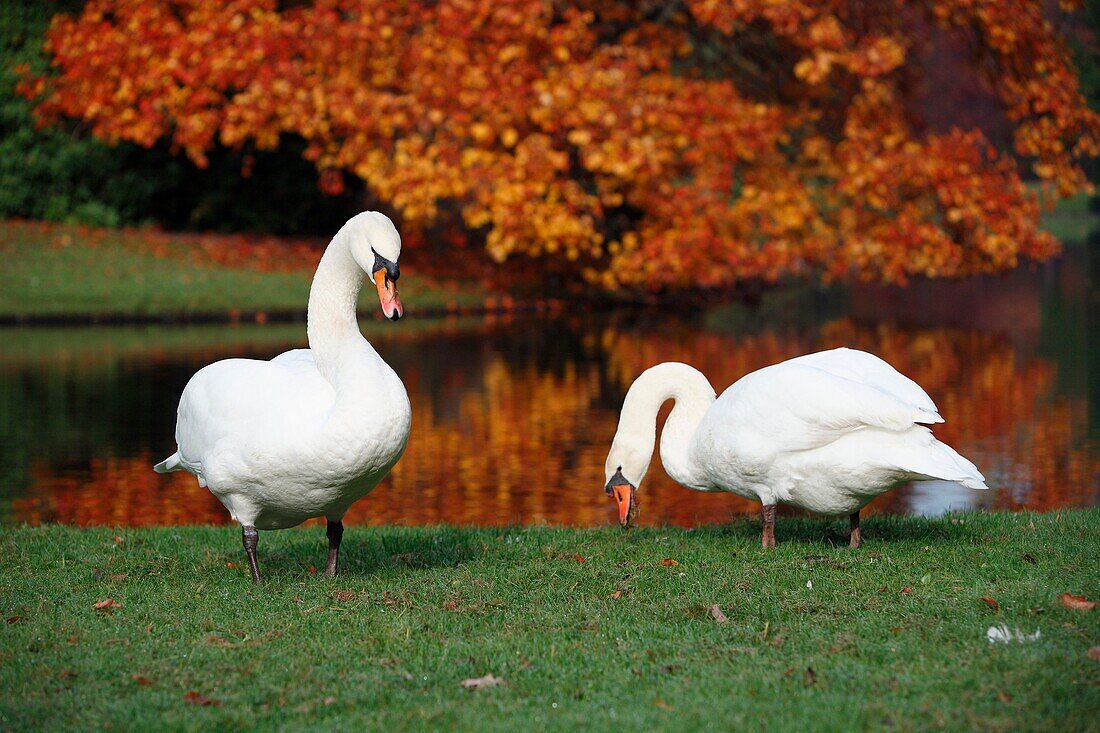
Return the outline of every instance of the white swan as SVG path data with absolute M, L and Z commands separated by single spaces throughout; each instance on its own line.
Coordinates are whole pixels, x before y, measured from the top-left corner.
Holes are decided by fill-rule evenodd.
M 180 399 L 175 435 L 178 451 L 154 467 L 157 472 L 188 470 L 223 503 L 240 525 L 254 583 L 261 581 L 256 556 L 257 530 L 292 527 L 313 516 L 326 516 L 330 551 L 325 574 L 335 575 L 343 530 L 342 519 L 349 506 L 374 488 L 404 453 L 410 429 L 411 408 L 403 383 L 359 332 L 355 306 L 365 271 L 374 278 L 384 315 L 395 321 L 404 313 L 397 292 L 401 239 L 391 220 L 378 212 L 364 212 L 350 219 L 331 240 L 319 264 L 311 286 L 307 318 L 309 349 L 290 350 L 269 360 L 227 359 L 204 367 L 190 379 Z
M 627 527 L 636 510 L 635 493 L 648 469 L 655 442 L 655 423 L 659 407 L 670 398 L 676 402 L 664 426 L 660 449 L 661 460 L 669 476 L 686 487 L 701 491 L 728 491 L 763 504 L 763 548 L 775 547 L 774 524 L 776 503 L 790 504 L 821 514 L 850 514 L 851 521 L 850 547 L 860 546 L 859 511 L 875 497 L 909 480 L 940 479 L 957 482 L 972 489 L 986 489 L 983 476 L 972 463 L 938 440 L 923 425 L 944 422 L 924 389 L 879 358 L 861 351 L 842 348 L 799 357 L 752 372 L 734 383 L 719 398 L 704 375 L 684 363 L 662 363 L 639 375 L 626 395 L 618 428 L 605 464 L 606 492 L 618 501 L 620 524 Z

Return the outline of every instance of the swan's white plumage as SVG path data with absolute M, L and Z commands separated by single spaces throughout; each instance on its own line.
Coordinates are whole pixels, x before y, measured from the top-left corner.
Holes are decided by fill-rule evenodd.
M 689 365 L 665 363 L 642 373 L 628 392 L 616 437 L 606 465 L 608 479 L 619 465 L 625 478 L 637 486 L 646 472 L 654 444 L 642 424 L 652 429 L 660 403 L 672 397 L 678 402 L 669 416 L 661 443 L 661 458 L 670 476 L 690 488 L 707 491 L 727 491 L 768 504 L 786 503 L 824 514 L 849 514 L 860 509 L 878 495 L 908 480 L 945 479 L 976 489 L 986 489 L 983 476 L 972 463 L 933 436 L 923 424 L 943 422 L 933 402 L 921 387 L 872 354 L 850 349 L 837 349 L 792 359 L 745 375 L 715 399 L 706 379 Z
M 396 259 L 401 245 L 391 222 L 381 214 L 367 213 L 354 218 L 335 236 L 319 266 L 311 292 L 309 318 L 310 349 L 291 350 L 269 360 L 227 359 L 204 367 L 190 379 L 180 399 L 176 429 L 177 453 L 156 466 L 156 471 L 187 470 L 218 497 L 237 521 L 263 530 L 293 526 L 315 515 L 339 521 L 351 504 L 373 488 L 386 475 L 404 451 L 411 422 L 411 409 L 402 381 L 360 334 L 355 319 L 355 302 L 366 266 L 360 264 L 374 247 Z

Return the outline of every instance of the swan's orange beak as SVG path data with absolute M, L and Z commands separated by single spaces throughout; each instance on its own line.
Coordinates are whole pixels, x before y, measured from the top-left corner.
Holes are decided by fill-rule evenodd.
M 627 528 L 637 512 L 637 508 L 635 496 L 636 487 L 623 477 L 620 467 L 605 486 L 605 493 L 615 499 L 619 510 L 619 520 L 622 527 Z
M 386 270 L 382 268 L 373 273 L 373 278 L 375 282 L 382 310 L 385 317 L 394 321 L 399 320 L 403 314 L 403 307 L 399 299 L 396 281 L 389 278 Z
M 636 514 L 637 508 L 635 497 L 636 490 L 634 486 L 629 484 L 617 486 L 613 490 L 613 495 L 616 501 L 618 507 L 620 524 L 623 528 L 627 528 Z

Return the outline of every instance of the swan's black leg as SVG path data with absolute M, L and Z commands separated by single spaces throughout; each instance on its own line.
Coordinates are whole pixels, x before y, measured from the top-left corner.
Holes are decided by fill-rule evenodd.
M 252 579 L 255 584 L 260 584 L 261 580 L 256 553 L 258 541 L 258 532 L 254 525 L 244 525 L 242 528 L 242 537 L 243 545 L 247 555 L 251 571 Z
M 341 520 L 327 520 L 326 534 L 329 541 L 329 551 L 325 575 L 328 577 L 334 577 L 337 571 L 339 552 L 343 534 L 343 525 Z
M 762 506 L 763 525 L 762 546 L 765 549 L 775 548 L 777 544 L 775 537 L 775 527 L 776 505 L 772 504 Z
M 850 542 L 849 547 L 854 549 L 861 547 L 861 536 L 859 511 L 858 510 L 850 515 L 850 524 L 851 528 L 850 533 Z

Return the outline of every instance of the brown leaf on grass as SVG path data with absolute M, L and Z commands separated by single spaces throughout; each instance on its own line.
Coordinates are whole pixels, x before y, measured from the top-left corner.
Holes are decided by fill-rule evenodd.
M 674 566 L 679 566 L 680 564 L 679 562 L 671 558 L 665 558 L 658 563 L 663 566 L 673 567 Z
M 189 703 L 202 706 L 221 706 L 221 701 L 211 699 L 196 691 L 190 691 L 184 695 L 184 700 Z
M 455 600 L 451 599 L 444 602 L 442 608 L 449 611 L 454 611 L 458 609 L 458 604 Z
M 709 610 L 711 617 L 718 623 L 728 623 L 728 618 L 717 604 L 710 606 Z
M 674 708 L 670 705 L 664 701 L 659 698 L 657 698 L 654 703 L 655 707 L 665 710 L 673 710 Z
M 1012 702 L 1012 697 L 1002 690 L 999 690 L 997 694 L 998 698 L 1002 703 L 1007 704 Z
M 308 566 L 308 571 L 311 575 L 315 575 L 317 571 L 317 568 L 313 565 L 312 564 Z
M 98 610 L 107 610 L 121 607 L 121 604 L 111 598 L 98 601 L 94 604 L 94 608 Z
M 6 623 L 13 624 L 25 620 L 25 617 L 20 615 L 14 615 L 6 618 Z
M 1093 646 L 1087 651 L 1086 656 L 1091 659 L 1100 661 L 1100 646 Z
M 346 603 L 355 599 L 359 596 L 355 591 L 344 589 L 334 590 L 331 596 L 334 600 L 341 603 Z
M 236 568 L 237 564 L 234 562 L 230 561 L 226 561 L 225 565 L 226 565 L 227 568 Z
M 132 675 L 132 680 L 138 684 L 143 686 L 147 686 L 152 684 L 151 680 L 144 676 L 139 674 Z
M 1088 600 L 1083 596 L 1078 596 L 1067 593 L 1063 593 L 1059 596 L 1059 600 L 1063 606 L 1071 610 L 1082 611 L 1091 611 L 1097 606 L 1097 602 Z
M 980 600 L 992 609 L 996 613 L 998 613 L 1000 609 L 999 603 L 994 599 L 990 597 L 981 597 Z
M 336 702 L 337 698 L 333 696 L 328 696 L 323 699 L 323 703 L 326 705 L 330 705 Z
M 120 545 L 124 543 L 125 542 L 125 538 L 119 535 L 117 535 L 113 537 L 113 541 L 116 545 Z
M 613 600 L 618 600 L 622 595 L 622 590 L 616 590 L 608 597 Z
M 115 573 L 108 576 L 109 579 L 115 581 L 123 580 L 127 578 L 129 574 L 127 573 Z
M 568 559 L 571 559 L 578 563 L 585 563 L 586 559 L 582 555 L 573 553 L 575 554 L 568 554 L 564 556 Z
M 807 667 L 804 676 L 804 686 L 811 686 L 817 683 L 817 676 L 815 672 L 812 667 Z
M 901 592 L 901 594 L 908 595 L 912 593 L 912 587 L 908 587 L 903 588 Z
M 471 690 L 477 690 L 485 688 L 492 687 L 504 684 L 505 679 L 497 677 L 490 673 L 482 677 L 476 678 L 470 678 L 463 680 L 460 684 L 461 687 Z

